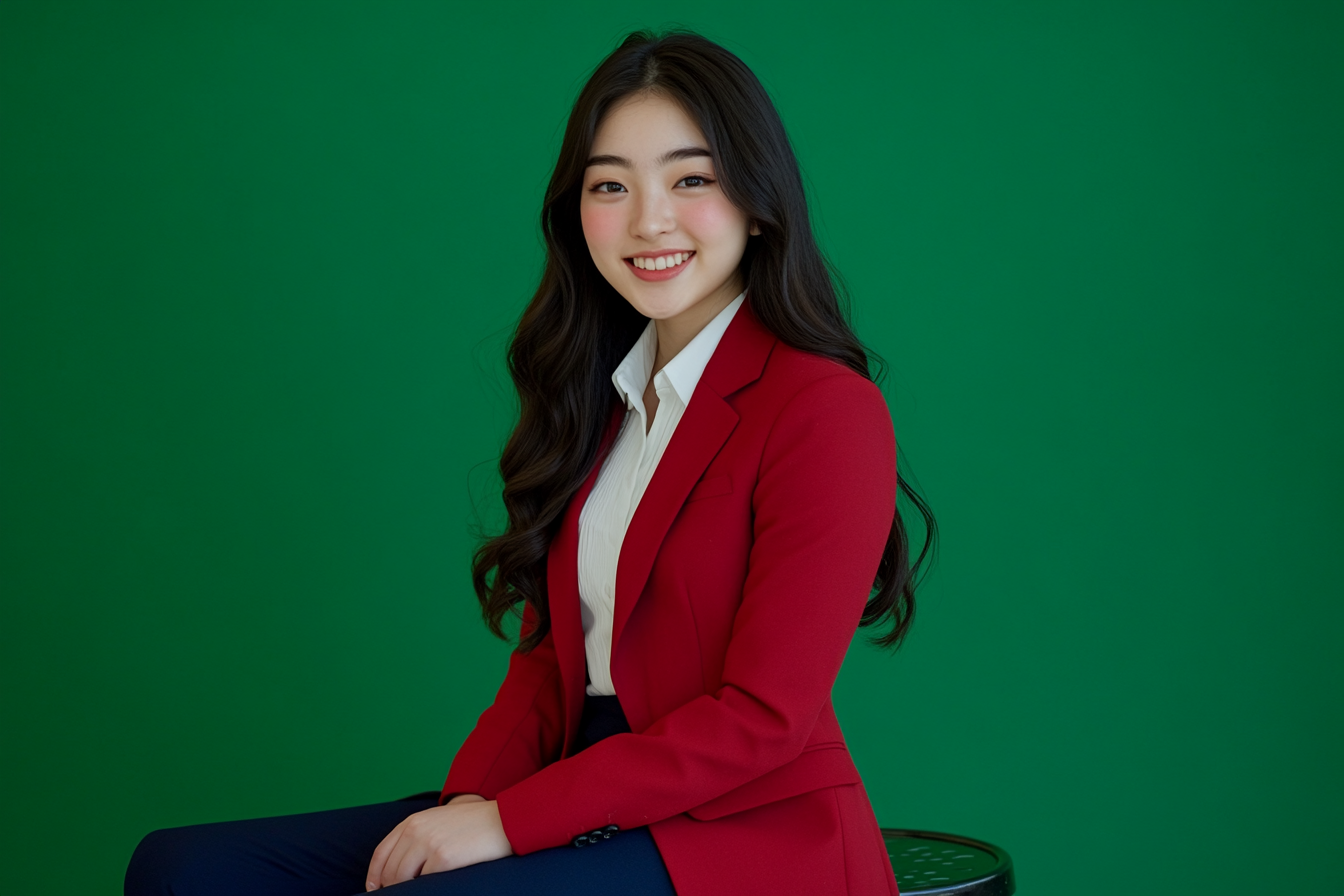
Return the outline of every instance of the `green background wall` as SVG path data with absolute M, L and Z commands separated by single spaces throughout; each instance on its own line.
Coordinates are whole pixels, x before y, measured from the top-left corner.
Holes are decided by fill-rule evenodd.
M 968 833 L 1009 848 L 1025 895 L 1321 891 L 1336 878 L 1344 799 L 1344 660 L 1339 562 L 1344 502 L 1344 4 L 1324 3 L 676 3 L 499 4 L 310 2 L 0 2 L 0 795 L 5 889 L 27 893 L 114 893 L 136 841 L 154 827 L 346 806 L 433 788 L 502 675 L 508 651 L 479 625 L 467 575 L 474 527 L 497 521 L 493 462 L 511 419 L 502 348 L 540 270 L 536 211 L 569 104 L 586 74 L 628 28 L 683 23 L 725 43 L 752 65 L 777 99 L 805 169 L 821 238 L 851 286 L 857 330 L 891 365 L 886 387 L 902 448 L 944 527 L 944 551 L 907 648 L 893 659 L 855 642 L 834 696 L 882 823 Z

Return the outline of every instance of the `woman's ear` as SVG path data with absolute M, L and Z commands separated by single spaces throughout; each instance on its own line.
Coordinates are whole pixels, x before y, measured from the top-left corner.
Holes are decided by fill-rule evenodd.
M 756 222 L 752 221 L 749 228 L 749 234 L 753 236 L 762 234 L 759 227 Z

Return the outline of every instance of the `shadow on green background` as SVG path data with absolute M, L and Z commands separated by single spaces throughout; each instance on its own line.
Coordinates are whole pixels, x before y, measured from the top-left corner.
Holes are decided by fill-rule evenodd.
M 881 822 L 985 837 L 1013 852 L 1023 894 L 1098 894 L 1308 890 L 1339 874 L 1328 862 L 1282 866 L 1280 852 L 1332 856 L 1344 831 L 1340 546 L 1344 500 L 1344 113 L 1344 8 L 1337 3 L 1104 3 L 680 4 L 674 21 L 663 4 L 65 3 L 0 3 L 0 609 L 3 829 L 8 889 L 28 893 L 114 893 L 137 839 L 157 827 L 376 802 L 440 786 L 454 751 L 502 677 L 508 651 L 480 626 L 467 576 L 473 526 L 498 520 L 493 464 L 513 410 L 502 348 L 541 268 L 536 213 L 569 104 L 589 70 L 628 28 L 681 22 L 725 43 L 755 68 L 777 99 L 805 168 L 821 237 L 852 289 L 857 330 L 891 365 L 885 385 L 900 442 L 944 528 L 944 551 L 907 649 L 892 659 L 856 642 L 835 692 L 841 718 Z

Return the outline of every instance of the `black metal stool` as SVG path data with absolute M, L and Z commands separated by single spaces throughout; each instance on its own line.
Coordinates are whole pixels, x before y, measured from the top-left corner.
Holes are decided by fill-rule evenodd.
M 1015 885 L 1011 859 L 1006 851 L 989 843 L 951 834 L 901 829 L 881 828 L 901 896 L 1013 896 Z

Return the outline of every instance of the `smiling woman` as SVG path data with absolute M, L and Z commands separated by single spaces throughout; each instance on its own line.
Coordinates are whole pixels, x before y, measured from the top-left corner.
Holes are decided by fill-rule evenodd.
M 749 236 L 761 233 L 724 194 L 714 173 L 713 155 L 697 125 L 671 97 L 645 92 L 626 99 L 610 111 L 598 131 L 587 166 L 581 212 L 583 229 L 595 266 L 645 316 L 662 320 L 682 313 L 704 295 L 696 322 L 701 326 L 739 292 L 742 281 L 738 268 Z M 677 277 L 676 286 L 645 288 L 642 283 L 664 283 Z M 667 358 L 681 347 L 671 346 Z
M 892 422 L 811 232 L 800 173 L 779 117 L 759 81 L 735 55 L 696 34 L 633 34 L 597 68 L 576 101 L 541 212 L 548 258 L 540 286 L 519 321 L 508 355 L 521 415 L 500 460 L 508 528 L 479 547 L 472 577 L 486 623 L 499 636 L 511 614 L 522 614 L 519 642 L 496 698 L 456 753 L 443 788 L 418 800 L 154 832 L 139 845 L 127 872 L 127 893 L 346 893 L 392 886 L 407 894 L 567 893 L 897 893 L 878 826 L 831 705 L 830 692 L 856 626 L 884 626 L 877 642 L 898 647 L 913 618 L 915 582 L 937 531 L 926 505 L 898 479 Z M 922 515 L 929 539 L 913 564 L 895 499 L 901 487 Z
M 659 321 L 655 370 L 660 370 L 742 291 L 743 278 L 739 269 L 749 235 L 760 235 L 760 229 L 726 197 L 714 174 L 713 156 L 699 127 L 672 98 L 650 91 L 633 95 L 612 108 L 597 131 L 585 173 L 581 213 L 582 229 L 595 267 L 641 315 Z M 643 397 L 650 416 L 658 409 L 652 378 Z

